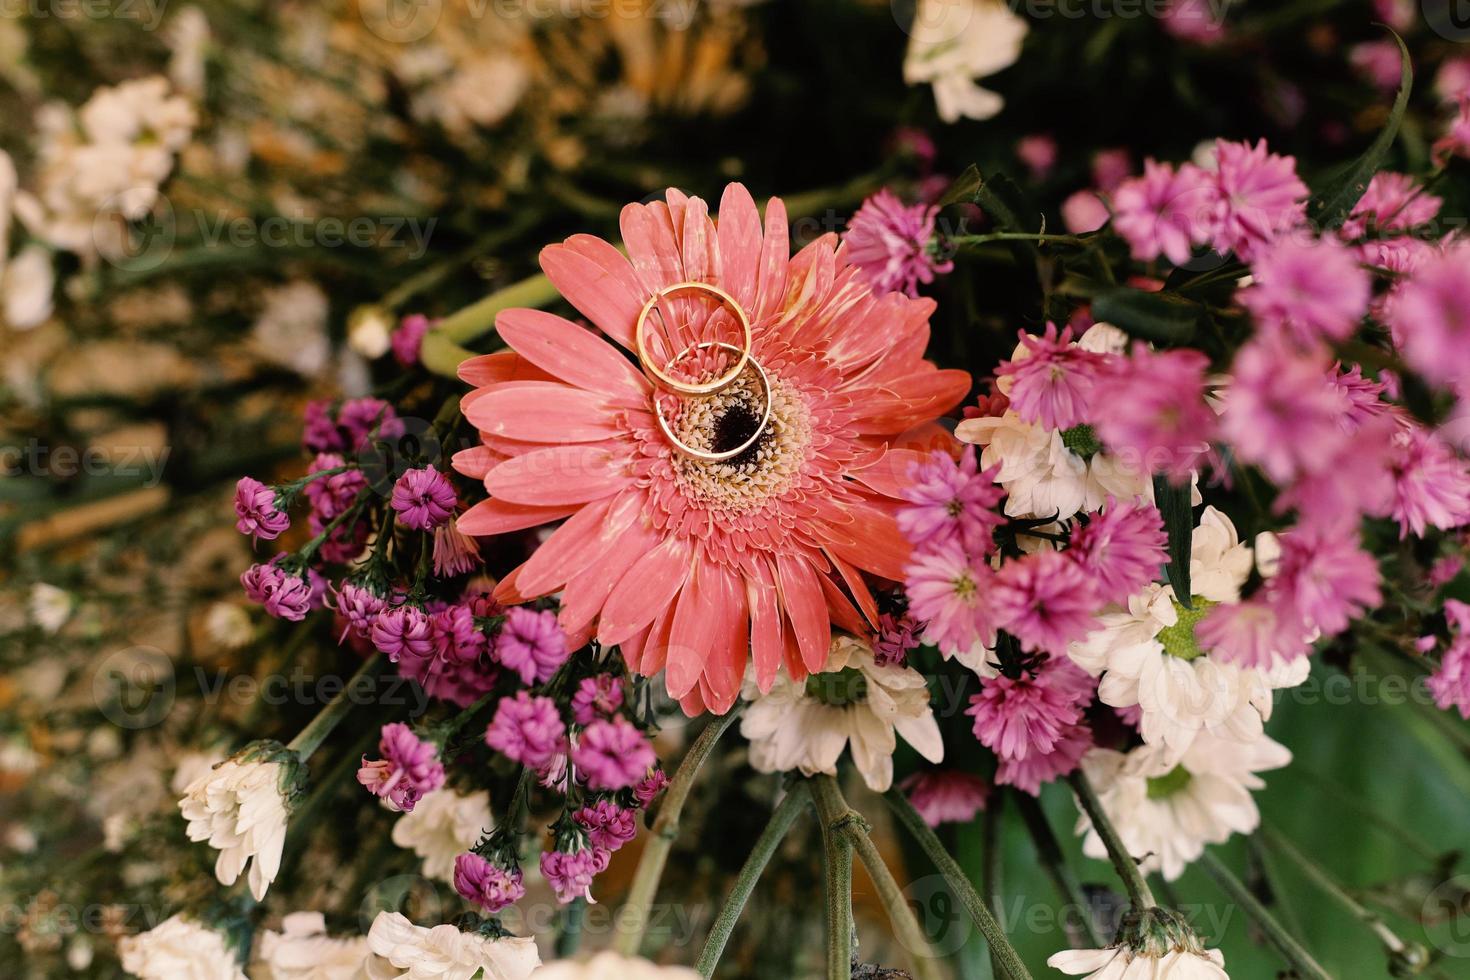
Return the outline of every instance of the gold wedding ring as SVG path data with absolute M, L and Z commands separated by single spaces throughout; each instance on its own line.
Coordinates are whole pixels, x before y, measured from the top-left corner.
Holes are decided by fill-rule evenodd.
M 765 408 L 762 418 L 751 436 L 734 448 L 719 453 L 696 449 L 681 441 L 674 433 L 664 416 L 656 394 L 653 399 L 654 414 L 661 431 L 677 450 L 691 457 L 708 462 L 719 462 L 731 459 L 746 451 L 757 442 L 765 431 L 772 413 L 773 399 L 770 381 L 762 365 L 748 350 L 743 352 L 742 367 L 747 363 L 757 371 L 765 396 Z M 742 352 L 735 345 L 713 341 L 703 341 L 684 349 L 668 363 L 672 365 L 693 350 L 717 347 L 732 352 Z
M 748 315 L 735 298 L 725 291 L 711 284 L 697 281 L 685 281 L 664 287 L 656 292 L 643 306 L 636 324 L 635 339 L 636 351 L 644 371 L 656 385 L 672 392 L 688 395 L 712 395 L 735 383 L 750 360 L 753 343 L 752 326 Z M 702 292 L 711 295 L 732 312 L 741 326 L 743 343 L 741 347 L 719 342 L 705 341 L 686 349 L 672 359 L 662 368 L 658 367 L 648 353 L 646 331 L 648 318 L 662 299 L 689 292 Z M 709 347 L 716 346 L 739 353 L 737 361 L 727 372 L 708 382 L 698 383 L 679 381 L 668 374 L 667 369 L 695 347 Z M 665 318 L 660 311 L 660 320 Z

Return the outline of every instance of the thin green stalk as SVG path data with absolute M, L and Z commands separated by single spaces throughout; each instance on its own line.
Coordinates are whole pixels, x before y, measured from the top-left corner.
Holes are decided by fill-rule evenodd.
M 702 977 L 711 978 L 730 937 L 756 884 L 770 860 L 809 800 L 808 790 L 804 782 L 792 787 L 773 813 L 771 818 L 752 848 L 711 928 L 696 966 Z
M 1006 241 L 1019 241 L 1042 242 L 1075 245 L 1084 245 L 1088 243 L 1087 239 L 1072 234 L 1054 234 L 1019 232 L 994 232 L 985 234 L 961 236 L 948 239 L 948 244 L 964 246 Z
M 353 693 L 360 681 L 374 676 L 386 667 L 388 660 L 379 652 L 370 657 L 348 681 L 344 687 L 286 747 L 295 752 L 303 762 L 309 758 L 355 705 Z
M 932 830 L 901 791 L 891 790 L 884 796 L 901 823 L 920 846 L 945 879 L 951 890 L 964 907 L 989 944 L 992 951 L 1012 980 L 1031 980 L 1031 976 L 1006 937 L 999 923 L 981 898 L 959 865 L 947 851 Z
M 1025 793 L 1015 793 L 1015 798 L 1021 815 L 1044 869 L 1058 891 L 1071 914 L 1067 915 L 1063 923 L 1073 948 L 1091 947 L 1100 948 L 1106 944 L 1093 919 L 1089 904 L 1077 878 L 1067 863 L 1056 838 L 1037 799 Z
M 1133 905 L 1141 911 L 1156 907 L 1157 903 L 1137 862 L 1128 852 L 1116 830 L 1107 816 L 1093 788 L 1082 772 L 1078 769 L 1069 779 L 1079 802 L 1105 846 L 1111 861 L 1123 882 Z
M 917 980 L 937 980 L 939 959 L 899 885 L 870 837 L 868 822 L 847 803 L 833 777 L 819 776 L 812 780 L 812 790 L 820 818 L 836 835 L 846 837 L 871 878 L 899 943 L 909 952 Z
M 982 817 L 982 872 L 981 883 L 984 900 L 991 911 L 999 919 L 1000 913 L 1002 881 L 1001 855 L 999 841 L 1004 794 L 992 794 L 992 801 Z M 1004 976 L 1004 967 L 992 947 L 991 952 L 992 972 L 997 976 Z
M 1199 862 L 1232 901 L 1241 907 L 1257 924 L 1291 967 L 1305 980 L 1333 980 L 1311 955 L 1272 915 L 1238 878 L 1211 853 L 1206 850 Z
M 575 955 L 581 942 L 586 911 L 586 899 L 580 897 L 575 899 L 561 911 L 561 927 L 556 937 L 555 946 L 556 956 L 560 959 L 569 958 Z
M 710 721 L 691 746 L 671 780 L 651 827 L 652 832 L 641 855 L 627 901 L 618 915 L 616 950 L 626 956 L 637 955 L 647 925 L 648 915 L 674 840 L 677 836 L 680 815 L 700 769 L 711 753 L 719 738 L 740 713 L 736 707 L 726 714 Z
M 854 936 L 852 916 L 852 866 L 853 852 L 851 839 L 839 825 L 848 815 L 833 803 L 825 782 L 833 777 L 819 777 L 811 783 L 812 796 L 817 807 L 824 855 L 826 924 L 826 980 L 850 980 L 852 971 Z

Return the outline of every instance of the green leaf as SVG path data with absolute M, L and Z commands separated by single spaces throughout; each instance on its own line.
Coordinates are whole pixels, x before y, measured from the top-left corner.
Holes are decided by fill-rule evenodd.
M 949 187 L 937 202 L 939 207 L 945 207 L 953 204 L 974 202 L 976 193 L 983 181 L 983 177 L 975 164 L 971 164 Z
M 1178 600 L 1186 608 L 1193 608 L 1190 575 L 1193 522 L 1191 501 L 1192 491 L 1190 481 L 1177 486 L 1164 475 L 1154 475 L 1153 484 L 1156 505 L 1162 516 L 1168 539 L 1168 555 L 1167 576 Z
M 1181 344 L 1190 342 L 1206 310 L 1198 303 L 1172 293 L 1150 292 L 1119 286 L 1100 294 L 1092 301 L 1092 314 L 1095 320 L 1115 325 L 1134 337 L 1158 343 Z
M 937 203 L 942 207 L 958 203 L 974 203 L 983 209 L 997 230 L 1007 231 L 1034 232 L 1042 226 L 1044 220 L 1039 211 L 1030 206 L 1019 186 L 1003 174 L 985 177 L 973 163 L 953 182 Z M 1034 222 L 1028 221 L 1027 216 L 1036 215 Z
M 1389 30 L 1401 52 L 1401 83 L 1387 122 L 1368 149 L 1344 172 L 1311 198 L 1308 207 L 1308 216 L 1318 228 L 1332 228 L 1341 224 L 1361 198 L 1373 176 L 1381 169 L 1384 159 L 1395 140 L 1407 107 L 1413 82 L 1413 71 L 1409 53 L 1402 38 L 1396 33 Z

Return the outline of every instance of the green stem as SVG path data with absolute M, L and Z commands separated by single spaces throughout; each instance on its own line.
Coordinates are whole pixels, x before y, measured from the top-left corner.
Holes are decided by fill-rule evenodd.
M 852 914 L 852 868 L 853 850 L 851 838 L 845 831 L 850 818 L 845 808 L 834 801 L 837 794 L 834 777 L 822 776 L 811 780 L 810 789 L 818 812 L 824 858 L 827 937 L 826 980 L 850 980 L 852 972 L 854 937 Z
M 777 807 L 767 825 L 755 843 L 739 873 L 724 904 L 713 923 L 696 966 L 697 971 L 707 980 L 712 976 L 727 943 L 756 884 L 770 860 L 810 798 L 806 785 L 802 783 L 792 787 Z
M 618 915 L 616 950 L 627 957 L 637 955 L 647 925 L 648 915 L 674 840 L 677 836 L 680 815 L 699 771 L 721 736 L 740 713 L 737 707 L 708 723 L 689 749 L 670 782 L 651 827 L 652 832 L 640 858 L 627 901 Z
M 1295 971 L 1305 980 L 1333 980 L 1330 976 L 1292 935 L 1286 931 L 1244 884 L 1210 852 L 1206 851 L 1200 859 L 1201 864 L 1231 900 L 1237 904 L 1252 918 Z
M 1128 852 L 1116 830 L 1107 816 L 1093 788 L 1082 772 L 1078 769 L 1069 779 L 1080 804 L 1104 844 L 1111 861 L 1124 884 L 1134 907 L 1140 911 L 1155 907 L 1157 903 L 1136 861 Z
M 421 352 L 421 360 L 430 370 L 447 377 L 454 377 L 459 363 L 473 353 L 462 346 L 493 331 L 496 317 L 503 310 L 520 307 L 540 308 L 552 302 L 560 295 L 545 274 L 538 274 L 505 287 L 447 317 L 425 335 Z
M 558 958 L 569 958 L 575 955 L 581 943 L 586 910 L 586 900 L 578 897 L 561 911 L 561 927 L 555 940 L 555 951 Z
M 890 789 L 885 798 L 901 823 L 920 846 L 945 879 L 951 890 L 964 907 L 989 944 L 990 949 L 1013 980 L 1031 980 L 1031 976 L 1005 935 L 999 923 L 983 901 L 959 865 L 947 851 L 932 830 L 901 791 Z
M 360 680 L 373 677 L 384 669 L 388 662 L 380 652 L 365 661 L 344 687 L 286 747 L 295 752 L 303 762 L 309 758 L 355 705 L 352 693 Z
M 1093 919 L 1088 902 L 1079 882 L 1066 861 L 1059 844 L 1036 798 L 1024 793 L 1014 793 L 1018 808 L 1044 868 L 1071 913 L 1063 920 L 1069 941 L 1074 948 L 1101 948 L 1106 944 Z
M 1052 243 L 1076 245 L 1087 245 L 1087 240 L 1079 236 L 1068 234 L 1054 234 L 1019 232 L 996 232 L 987 234 L 959 236 L 948 239 L 948 244 L 961 246 L 978 245 L 994 242 L 1013 241 L 1048 242 Z
M 867 821 L 847 803 L 834 779 L 828 775 L 812 779 L 813 793 L 820 819 L 830 827 L 835 834 L 846 837 L 871 878 L 899 943 L 909 953 L 917 980 L 939 980 L 939 959 L 899 885 L 871 838 Z

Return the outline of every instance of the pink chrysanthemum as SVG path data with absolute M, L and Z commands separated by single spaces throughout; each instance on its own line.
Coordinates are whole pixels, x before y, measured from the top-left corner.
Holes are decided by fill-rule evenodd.
M 566 660 L 569 653 L 567 639 L 554 613 L 544 610 L 538 611 L 523 607 L 515 607 L 507 610 L 505 622 L 496 640 L 495 655 L 500 663 L 518 674 L 524 684 L 544 683 L 551 678 Z
M 600 791 L 614 791 L 632 786 L 646 776 L 656 761 L 654 751 L 643 733 L 625 719 L 595 720 L 582 731 L 569 757 L 590 789 Z
M 1410 175 L 1383 170 L 1373 177 L 1364 193 L 1340 229 L 1341 237 L 1350 241 L 1398 233 L 1433 220 L 1438 214 L 1443 202 L 1441 198 L 1426 192 L 1423 185 Z
M 303 492 L 311 506 L 313 515 L 322 522 L 329 522 L 347 510 L 368 485 L 367 477 L 359 469 L 350 469 L 343 472 L 316 478 L 306 485 Z M 308 476 L 345 466 L 345 459 L 337 453 L 319 453 L 308 468 Z
M 650 773 L 632 788 L 639 805 L 646 808 L 668 785 L 669 779 L 666 773 L 659 769 Z
M 241 575 L 240 580 L 247 598 L 262 605 L 268 614 L 276 618 L 297 622 L 303 620 L 314 603 L 314 590 L 309 578 L 287 572 L 279 566 L 285 555 L 284 551 L 270 562 L 254 564 Z
M 424 336 L 428 333 L 434 323 L 422 314 L 412 314 L 404 317 L 392 334 L 390 340 L 391 348 L 396 361 L 403 367 L 411 367 L 418 362 Z
M 1319 529 L 1305 530 L 1298 529 L 1280 536 L 1281 553 L 1279 567 L 1270 585 L 1307 625 L 1315 627 L 1325 635 L 1334 635 L 1346 629 L 1350 622 L 1381 602 L 1379 587 L 1380 574 L 1376 560 L 1359 546 L 1356 535 Z
M 290 527 L 290 516 L 278 508 L 275 491 L 270 487 L 250 477 L 243 477 L 237 483 L 234 503 L 237 519 L 236 528 L 241 534 L 250 535 L 259 540 L 273 540 Z
M 1021 332 L 1019 340 L 1025 351 L 1012 360 L 1002 361 L 996 368 L 996 376 L 1012 378 L 1009 394 L 1010 405 L 1024 421 L 1040 423 L 1048 429 L 1064 430 L 1091 421 L 1093 400 L 1100 378 L 1107 369 L 1110 358 L 1104 354 L 1084 349 L 1073 342 L 1070 327 L 1064 329 L 1059 337 L 1055 323 L 1048 323 L 1045 334 L 1041 336 Z
M 934 254 L 937 207 L 923 204 L 907 206 L 885 187 L 867 199 L 854 215 L 843 238 L 848 258 L 862 273 L 875 290 L 882 292 L 899 291 L 916 298 L 918 284 L 932 282 L 936 273 L 948 273 L 953 267 L 952 261 L 939 261 Z
M 995 778 L 996 785 L 1009 785 L 1032 796 L 1038 796 L 1042 785 L 1068 775 L 1077 769 L 1082 758 L 1094 745 L 1091 731 L 1086 724 L 1079 724 L 1064 732 L 1051 751 L 1046 753 L 1033 752 L 1023 759 L 1000 759 Z
M 929 826 L 936 827 L 944 823 L 969 823 L 986 805 L 990 789 L 987 783 L 978 776 L 954 770 L 929 770 L 909 776 L 900 786 L 916 810 Z
M 1445 602 L 1445 614 L 1450 626 L 1451 642 L 1441 658 L 1440 664 L 1428 680 L 1429 691 L 1434 695 L 1436 704 L 1442 711 L 1457 708 L 1463 719 L 1470 720 L 1470 637 L 1464 634 L 1470 624 L 1470 607 L 1458 600 L 1450 599 Z
M 1143 175 L 1125 180 L 1113 194 L 1113 228 L 1129 243 L 1132 256 L 1139 261 L 1151 261 L 1161 254 L 1177 266 L 1190 259 L 1194 247 L 1207 239 L 1213 205 L 1210 176 L 1194 165 L 1184 164 L 1178 170 L 1150 159 L 1145 161 Z
M 995 577 L 990 597 L 996 626 L 1015 635 L 1025 650 L 1042 650 L 1064 657 L 1068 643 L 1082 638 L 1095 624 L 1094 614 L 1100 603 L 1092 578 L 1065 554 L 1053 551 L 1042 551 L 1005 563 Z
M 1303 354 L 1276 344 L 1255 339 L 1237 351 L 1221 420 L 1222 433 L 1242 460 L 1259 465 L 1274 482 L 1285 483 L 1304 473 L 1320 472 L 1349 435 L 1341 424 L 1347 405 L 1328 365 L 1314 356 Z
M 1392 462 L 1396 454 L 1394 440 L 1400 426 L 1395 419 L 1386 414 L 1370 416 L 1360 424 L 1352 424 L 1353 411 L 1344 417 L 1350 431 L 1350 438 L 1334 440 L 1335 448 L 1318 469 L 1300 475 L 1277 496 L 1275 507 L 1278 513 L 1297 512 L 1299 525 L 1306 528 L 1341 531 L 1356 526 L 1362 516 L 1388 517 L 1394 500 L 1394 480 Z
M 469 572 L 480 564 L 479 542 L 459 531 L 456 518 L 451 515 L 447 521 L 434 529 L 432 558 L 435 575 L 439 577 L 451 577 Z
M 593 903 L 590 888 L 596 875 L 606 869 L 610 859 L 610 851 L 594 847 L 571 852 L 557 850 L 543 852 L 540 858 L 540 866 L 543 877 L 553 889 L 560 904 L 567 904 L 578 898 L 585 898 L 589 903 Z
M 1460 246 L 1424 259 L 1408 280 L 1397 287 L 1391 309 L 1391 325 L 1410 365 L 1432 382 L 1443 385 L 1461 384 L 1470 381 L 1470 247 Z
M 1222 604 L 1211 608 L 1194 628 L 1198 644 L 1220 662 L 1245 668 L 1265 670 L 1310 653 L 1309 631 L 1296 611 L 1271 590 L 1265 590 L 1239 602 Z
M 1125 604 L 1129 598 L 1156 579 L 1167 557 L 1167 540 L 1161 515 L 1153 504 L 1141 501 L 1119 503 L 1110 498 L 1106 508 L 1073 533 L 1067 553 L 1094 582 L 1098 599 L 1106 603 Z
M 636 836 L 635 811 L 618 805 L 611 800 L 603 799 L 591 805 L 582 807 L 573 813 L 573 819 L 587 834 L 594 847 L 614 852 Z
M 1137 343 L 1128 358 L 1122 359 L 1097 398 L 1096 432 L 1123 465 L 1144 473 L 1164 473 L 1177 482 L 1186 481 L 1206 451 L 1215 431 L 1216 417 L 1205 400 L 1207 358 L 1196 350 L 1180 349 L 1157 352 Z
M 913 545 L 922 546 L 951 541 L 958 541 L 967 552 L 976 555 L 988 554 L 994 547 L 992 532 L 1004 519 L 994 509 L 1005 493 L 994 481 L 998 467 L 979 472 L 974 446 L 966 446 L 957 461 L 944 451 L 936 450 L 928 459 L 910 465 L 909 484 L 900 491 L 908 505 L 900 508 L 897 515 L 898 527 Z
M 971 557 L 958 542 L 948 542 L 937 547 L 917 552 L 907 570 L 906 589 L 913 618 L 926 623 L 925 638 L 947 654 L 968 651 L 978 643 L 988 642 L 993 632 L 988 593 L 994 576 L 989 567 Z
M 586 726 L 599 717 L 610 717 L 620 709 L 624 701 L 622 679 L 609 674 L 600 674 L 594 677 L 582 678 L 570 701 L 573 719 L 577 725 Z
M 445 782 L 445 771 L 439 759 L 437 745 L 420 739 L 407 724 L 391 723 L 382 727 L 379 748 L 382 759 L 370 761 L 364 755 L 357 776 L 358 782 L 375 795 L 388 801 L 395 810 L 409 813 L 424 795 L 437 789 Z
M 1252 264 L 1253 284 L 1240 294 L 1240 302 L 1255 315 L 1257 323 L 1268 330 L 1277 331 L 1304 347 L 1312 347 L 1324 340 L 1342 340 L 1354 333 L 1367 310 L 1371 292 L 1370 276 L 1352 250 L 1331 237 L 1309 242 L 1290 236 L 1261 251 Z
M 445 474 L 430 467 L 406 470 L 397 480 L 392 491 L 391 504 L 402 524 L 415 530 L 429 530 L 444 524 L 452 515 L 457 504 L 454 488 Z
M 901 666 L 906 664 L 909 653 L 920 645 L 919 625 L 912 615 L 906 613 L 900 616 L 884 613 L 880 617 L 876 634 L 873 641 L 874 659 L 879 666 Z
M 375 617 L 370 630 L 370 638 L 375 648 L 388 656 L 395 664 L 404 658 L 422 658 L 430 655 L 434 648 L 433 632 L 428 614 L 418 607 L 403 604 L 383 611 Z
M 971 383 L 964 371 L 940 371 L 923 359 L 932 301 L 875 292 L 832 235 L 822 237 L 791 258 L 785 209 L 777 198 L 768 203 L 764 233 L 755 203 L 742 186 L 730 185 L 723 196 L 717 226 L 703 201 L 670 190 L 666 202 L 627 206 L 622 213 L 623 252 L 585 234 L 542 250 L 542 268 L 559 290 L 608 340 L 553 314 L 530 310 L 504 310 L 496 326 L 511 350 L 466 361 L 459 373 L 477 389 L 463 400 L 465 417 L 482 431 L 486 446 L 457 454 L 456 469 L 484 482 L 490 497 L 461 515 L 460 530 L 478 537 L 566 519 L 526 563 L 501 580 L 496 595 L 509 604 L 562 591 L 561 622 L 568 635 L 618 645 L 634 673 L 665 673 L 667 689 L 688 712 L 728 710 L 738 695 L 750 658 L 760 688 L 769 688 L 783 663 L 794 679 L 825 666 L 833 620 L 857 629 L 876 620 L 876 605 L 860 572 L 900 580 L 910 551 L 891 512 L 919 452 L 893 443 L 957 404 Z M 755 356 L 770 378 L 773 415 L 759 448 L 732 462 L 706 463 L 682 454 L 660 433 L 652 412 L 653 387 L 629 356 L 639 312 L 654 290 L 692 280 L 715 283 L 729 292 L 751 317 Z M 765 400 L 751 370 L 741 381 L 672 417 L 679 438 L 697 448 L 739 444 L 754 428 Z M 667 301 L 673 338 L 681 344 L 731 336 L 729 318 L 697 295 Z
M 973 696 L 966 714 L 974 718 L 973 731 L 976 738 L 1003 759 L 1024 759 L 1031 753 L 1048 754 L 1068 731 L 1079 723 L 1093 687 L 1085 673 L 1064 656 L 1045 660 L 1034 672 L 1013 678 L 1002 675 L 985 680 L 979 694 Z
M 544 696 L 533 696 L 524 690 L 500 700 L 485 735 L 487 745 L 513 760 L 533 768 L 545 767 L 566 747 L 566 731 L 554 701 Z
M 334 608 L 344 621 L 344 631 L 338 642 L 344 640 L 349 630 L 359 637 L 365 639 L 369 637 L 374 621 L 387 605 L 385 599 L 369 588 L 350 582 L 346 582 L 336 591 Z
M 1450 530 L 1470 521 L 1470 473 L 1465 464 L 1438 435 L 1418 425 L 1405 424 L 1395 436 L 1391 470 L 1394 480 L 1393 518 L 1399 522 L 1402 536 L 1422 536 L 1429 526 Z
M 1458 107 L 1456 115 L 1443 135 L 1432 145 L 1432 159 L 1437 166 L 1445 166 L 1451 158 L 1456 156 L 1465 157 L 1470 156 L 1470 99 L 1462 99 Z
M 487 914 L 495 915 L 525 896 L 522 872 L 518 869 L 508 870 L 501 868 L 480 855 L 472 852 L 461 854 L 456 858 L 453 876 L 453 885 L 459 895 L 482 908 Z
M 1220 252 L 1233 251 L 1242 261 L 1252 261 L 1260 248 L 1270 243 L 1280 234 L 1300 224 L 1304 218 L 1308 189 L 1297 175 L 1295 158 L 1269 152 L 1263 139 L 1255 145 L 1217 140 L 1216 145 L 1216 173 L 1215 248 Z

